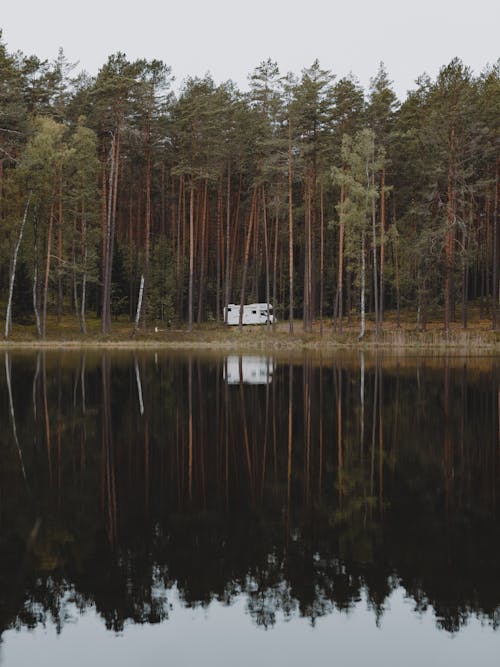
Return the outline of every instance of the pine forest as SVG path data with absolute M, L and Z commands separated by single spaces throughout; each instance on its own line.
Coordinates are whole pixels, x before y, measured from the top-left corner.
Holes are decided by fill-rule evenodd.
M 209 75 L 176 83 L 169 66 L 158 60 L 129 61 L 123 52 L 112 55 L 95 76 L 79 72 L 61 50 L 53 62 L 12 52 L 0 40 L 0 312 L 3 337 L 13 336 L 15 325 L 29 325 L 40 338 L 48 336 L 48 321 L 75 321 L 84 336 L 91 321 L 107 336 L 118 321 L 127 322 L 132 333 L 141 329 L 180 327 L 189 331 L 203 322 L 224 323 L 224 304 L 271 303 L 282 329 L 340 335 L 354 322 L 358 336 L 407 323 L 424 332 L 430 317 L 438 316 L 445 336 L 454 322 L 466 329 L 472 310 L 494 330 L 499 329 L 500 60 L 476 74 L 458 58 L 443 66 L 435 78 L 422 74 L 404 100 L 398 99 L 384 65 L 374 63 L 374 77 L 365 91 L 354 76 L 339 78 L 316 61 L 298 75 L 284 74 L 273 60 L 263 61 L 248 77 L 248 90 L 242 91 L 231 81 L 217 85 Z

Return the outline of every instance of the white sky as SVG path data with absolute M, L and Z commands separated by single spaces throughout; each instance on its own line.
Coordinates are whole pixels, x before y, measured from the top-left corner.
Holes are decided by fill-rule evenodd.
M 231 78 L 241 87 L 246 87 L 247 75 L 262 61 L 269 57 L 277 61 L 283 74 L 291 70 L 298 74 L 318 57 L 322 67 L 342 77 L 352 71 L 365 87 L 376 72 L 380 60 L 384 61 L 398 94 L 402 96 L 411 88 L 416 77 L 425 71 L 434 76 L 441 67 L 457 55 L 477 73 L 488 63 L 493 63 L 500 55 L 500 0 L 301 0 L 162 0 L 86 0 L 82 4 L 69 0 L 21 0 L 16 3 L 0 0 L 0 27 L 9 50 L 35 54 L 42 58 L 54 59 L 61 45 L 70 61 L 79 61 L 80 68 L 94 75 L 111 53 L 121 50 L 130 58 L 158 58 L 170 65 L 178 83 L 187 75 L 202 76 L 209 70 L 217 83 Z

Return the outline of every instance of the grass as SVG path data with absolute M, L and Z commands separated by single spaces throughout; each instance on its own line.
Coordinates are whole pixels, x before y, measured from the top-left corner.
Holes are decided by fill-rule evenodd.
M 245 326 L 241 332 L 238 327 L 225 328 L 222 324 L 210 323 L 195 325 L 192 332 L 187 332 L 187 326 L 166 327 L 160 323 L 138 331 L 134 339 L 129 338 L 133 327 L 127 318 L 113 320 L 112 334 L 104 336 L 100 332 L 100 320 L 94 317 L 87 318 L 88 334 L 84 336 L 80 332 L 78 323 L 73 316 L 65 316 L 59 324 L 54 316 L 48 316 L 46 341 L 39 341 L 33 324 L 23 325 L 15 323 L 11 334 L 7 340 L 2 336 L 0 346 L 7 347 L 90 347 L 129 348 L 159 348 L 213 350 L 259 350 L 264 351 L 295 350 L 375 349 L 444 351 L 449 350 L 462 350 L 471 353 L 488 351 L 500 353 L 500 333 L 492 330 L 491 320 L 480 318 L 479 307 L 470 309 L 469 327 L 464 330 L 459 322 L 453 323 L 449 337 L 445 337 L 440 313 L 435 313 L 428 323 L 425 331 L 416 330 L 414 313 L 408 312 L 402 313 L 401 320 L 403 324 L 398 329 L 393 312 L 386 314 L 382 333 L 376 338 L 373 322 L 367 321 L 367 335 L 359 341 L 359 320 L 353 316 L 350 324 L 344 321 L 342 337 L 335 332 L 330 319 L 324 319 L 322 337 L 319 320 L 314 322 L 312 334 L 304 332 L 302 322 L 298 320 L 294 322 L 294 335 L 290 337 L 288 321 L 279 321 L 274 328 L 262 326 Z

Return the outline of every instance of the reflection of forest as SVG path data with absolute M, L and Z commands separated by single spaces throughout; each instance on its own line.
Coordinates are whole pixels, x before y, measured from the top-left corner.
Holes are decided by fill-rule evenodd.
M 384 613 L 384 604 L 393 589 L 402 585 L 420 611 L 432 605 L 440 627 L 455 631 L 473 614 L 496 626 L 500 615 L 499 523 L 496 517 L 500 459 L 499 426 L 500 368 L 491 361 L 488 368 L 443 360 L 440 366 L 421 359 L 400 368 L 373 358 L 343 365 L 342 358 L 313 364 L 307 357 L 300 363 L 275 362 L 272 383 L 258 386 L 225 384 L 222 360 L 177 359 L 166 355 L 89 354 L 6 355 L 0 392 L 1 432 L 0 494 L 0 629 L 35 625 L 51 616 L 62 627 L 68 600 L 83 609 L 93 604 L 109 628 L 121 629 L 126 621 L 157 623 L 169 615 L 162 591 L 176 584 L 184 605 L 208 604 L 214 598 L 228 603 L 245 594 L 253 621 L 268 627 L 281 615 L 304 615 L 313 620 L 336 609 L 349 610 L 365 593 L 377 617 Z

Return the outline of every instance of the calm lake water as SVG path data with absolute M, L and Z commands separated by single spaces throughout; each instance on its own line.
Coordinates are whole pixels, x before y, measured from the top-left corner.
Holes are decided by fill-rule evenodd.
M 2 353 L 0 357 L 0 663 L 5 666 L 77 665 L 300 666 L 498 665 L 500 651 L 500 358 L 420 357 L 377 355 L 265 357 L 253 356 L 203 357 L 162 353 L 89 353 Z

